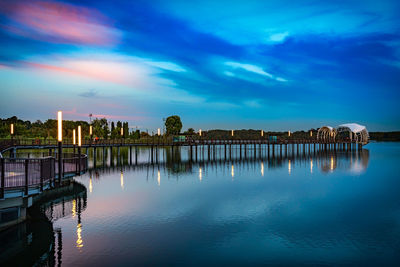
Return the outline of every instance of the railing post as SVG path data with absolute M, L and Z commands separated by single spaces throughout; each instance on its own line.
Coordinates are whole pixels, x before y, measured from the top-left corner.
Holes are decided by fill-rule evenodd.
M 44 168 L 44 159 L 41 159 L 40 162 L 40 191 L 43 191 L 43 184 Z
M 5 159 L 3 158 L 1 158 L 1 182 L 0 187 L 1 185 L 0 195 L 0 199 L 4 198 L 5 190 Z
M 25 195 L 28 195 L 28 173 L 29 165 L 29 161 L 27 158 L 25 161 Z

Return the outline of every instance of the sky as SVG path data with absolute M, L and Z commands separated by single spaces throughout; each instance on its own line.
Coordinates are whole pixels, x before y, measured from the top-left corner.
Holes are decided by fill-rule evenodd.
M 336 126 L 343 123 L 354 122 L 364 125 L 371 131 L 383 131 L 400 130 L 400 1 L 353 0 L 345 1 L 208 1 L 204 0 L 184 1 L 108 1 L 104 0 L 72 1 L 0 1 L 0 118 L 15 116 L 31 120 L 55 118 L 58 110 L 63 110 L 64 119 L 89 120 L 88 113 L 99 118 L 128 121 L 130 126 L 151 131 L 163 126 L 163 119 L 171 115 L 180 115 L 185 129 L 227 129 L 306 130 L 326 125 Z

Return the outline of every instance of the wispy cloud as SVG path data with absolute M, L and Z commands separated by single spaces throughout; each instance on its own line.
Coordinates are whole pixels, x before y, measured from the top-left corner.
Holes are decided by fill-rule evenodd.
M 269 78 L 280 82 L 287 82 L 287 80 L 283 78 L 279 77 L 277 77 L 265 71 L 260 67 L 255 65 L 250 64 L 246 64 L 235 62 L 225 62 L 225 65 L 229 66 L 235 69 L 240 68 L 238 69 L 243 69 L 249 72 L 255 73 Z M 225 72 L 226 75 L 231 76 L 232 73 L 231 72 L 227 72 L 230 74 L 228 74 Z
M 127 116 L 121 115 L 101 114 L 93 114 L 92 112 L 92 117 L 97 118 L 115 119 L 130 120 L 143 120 L 147 117 L 141 116 Z M 64 110 L 63 113 L 69 115 L 80 118 L 87 118 L 89 117 L 89 113 L 84 113 L 78 112 L 76 108 L 71 109 L 73 110 Z
M 23 3 L 18 1 L 11 2 L 4 4 L 3 11 L 8 19 L 3 28 L 10 33 L 34 39 L 44 40 L 48 42 L 97 45 L 111 45 L 117 43 L 123 33 L 112 26 L 107 25 L 107 18 L 94 9 L 86 8 L 58 2 L 35 1 L 31 1 Z
M 151 66 L 159 68 L 165 70 L 177 72 L 186 72 L 186 69 L 185 69 L 177 64 L 171 62 L 153 61 L 147 61 L 145 63 Z
M 81 93 L 80 92 L 79 96 L 87 98 L 94 98 L 99 96 L 98 92 L 96 90 L 92 89 L 89 90 Z
M 289 37 L 289 32 L 285 31 L 287 32 L 277 33 L 271 34 L 268 38 L 269 41 L 274 42 L 281 42 L 285 40 L 288 35 Z

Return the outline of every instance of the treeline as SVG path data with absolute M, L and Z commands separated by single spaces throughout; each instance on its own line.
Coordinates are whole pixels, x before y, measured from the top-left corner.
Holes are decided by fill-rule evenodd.
M 238 130 L 234 130 L 233 137 L 232 136 L 232 130 L 223 130 L 217 129 L 215 130 L 202 131 L 202 135 L 206 138 L 213 139 L 258 139 L 262 138 L 261 135 L 261 130 L 247 129 Z M 310 138 L 310 131 L 314 132 L 313 133 L 313 137 L 316 137 L 317 131 L 316 129 L 312 129 L 308 131 L 298 131 L 290 133 L 290 138 L 305 139 Z M 283 132 L 269 131 L 263 131 L 263 138 L 267 138 L 270 136 L 276 136 L 280 139 L 285 139 L 289 138 L 288 131 Z
M 94 138 L 96 137 L 104 139 L 115 138 L 138 138 L 149 135 L 146 133 L 138 130 L 129 132 L 129 126 L 128 122 L 117 121 L 115 124 L 112 120 L 110 127 L 108 121 L 104 118 L 100 119 L 94 119 L 91 124 L 85 121 L 77 121 L 63 120 L 63 138 L 72 138 L 74 129 L 77 129 L 80 124 L 82 131 L 82 136 L 85 138 L 89 138 L 89 128 L 92 124 Z M 5 119 L 0 119 L 0 138 L 9 138 L 11 134 L 10 131 L 10 125 L 14 123 L 14 136 L 17 138 L 34 138 L 55 139 L 57 136 L 57 120 L 49 119 L 44 122 L 38 120 L 32 123 L 28 120 L 24 121 L 15 116 Z M 123 128 L 122 134 L 121 136 L 121 128 Z
M 392 132 L 369 132 L 370 138 L 370 140 L 381 141 L 400 141 L 400 131 L 394 131 Z
M 79 124 L 82 128 L 82 134 L 83 138 L 89 138 L 89 128 L 91 124 L 93 128 L 93 138 L 97 137 L 103 139 L 128 138 L 137 139 L 149 136 L 148 132 L 142 132 L 138 130 L 133 131 L 129 131 L 129 126 L 128 122 L 114 121 L 110 123 L 105 118 L 99 119 L 95 118 L 90 124 L 85 121 L 77 121 L 63 120 L 63 134 L 64 138 L 72 138 L 73 130 L 78 128 Z M 14 123 L 14 136 L 17 138 L 33 138 L 56 139 L 57 135 L 57 120 L 49 119 L 44 122 L 38 120 L 34 122 L 26 121 L 19 119 L 15 116 L 5 119 L 0 119 L 0 138 L 10 138 L 10 125 Z M 234 130 L 234 136 L 231 135 L 231 130 L 223 130 L 217 129 L 202 132 L 202 137 L 210 139 L 261 139 L 261 130 L 248 129 Z M 377 141 L 400 141 L 400 131 L 395 131 L 391 132 L 370 132 L 370 139 Z M 182 126 L 179 116 L 171 116 L 173 120 L 168 120 L 165 125 L 168 133 L 175 134 L 180 133 Z M 309 139 L 311 131 L 314 138 L 316 137 L 318 129 L 311 129 L 307 131 L 299 131 L 291 132 L 290 138 L 303 139 Z M 285 139 L 289 138 L 287 130 L 286 132 L 267 131 L 264 134 L 264 138 L 271 136 L 276 136 L 280 139 Z M 193 128 L 190 128 L 182 134 L 190 136 L 194 139 L 201 138 Z M 121 127 L 123 134 L 121 137 Z

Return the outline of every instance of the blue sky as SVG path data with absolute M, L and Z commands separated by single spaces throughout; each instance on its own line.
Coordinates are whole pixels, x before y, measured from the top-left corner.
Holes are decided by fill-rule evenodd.
M 88 113 L 114 120 L 124 120 L 143 129 L 154 130 L 163 124 L 162 118 L 175 114 L 180 115 L 185 128 L 222 129 L 252 128 L 270 130 L 294 130 L 353 122 L 364 124 L 371 130 L 400 130 L 400 115 L 398 105 L 400 96 L 400 1 L 219 1 L 38 1 L 0 1 L 0 117 L 16 116 L 29 120 L 55 118 L 57 110 L 64 110 L 64 119 L 88 119 Z

